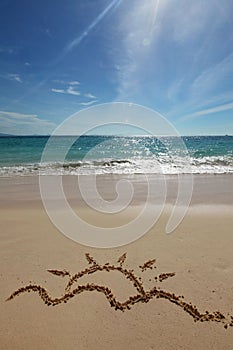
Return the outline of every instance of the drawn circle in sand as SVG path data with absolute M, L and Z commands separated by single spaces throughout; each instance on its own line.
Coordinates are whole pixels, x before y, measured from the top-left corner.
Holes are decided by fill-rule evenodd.
M 155 225 L 161 214 L 166 203 L 166 177 L 161 163 L 154 153 L 152 168 L 152 172 L 159 174 L 160 182 L 155 181 L 155 177 L 148 173 L 148 169 L 140 167 L 140 181 L 143 181 L 147 191 L 144 202 L 139 211 L 131 210 L 131 206 L 134 195 L 134 187 L 135 173 L 130 176 L 122 171 L 116 183 L 116 198 L 109 200 L 102 197 L 97 185 L 99 172 L 98 166 L 91 169 L 90 173 L 77 176 L 77 185 L 84 202 L 89 209 L 88 222 L 81 217 L 72 207 L 67 197 L 63 187 L 64 172 L 54 175 L 41 173 L 39 179 L 41 196 L 46 212 L 59 231 L 72 240 L 87 246 L 102 248 L 110 248 L 124 245 L 139 239 Z M 57 164 L 67 166 L 67 155 L 73 145 L 78 142 L 80 136 L 89 135 L 147 135 L 157 140 L 165 147 L 170 161 L 175 167 L 178 159 L 186 170 L 190 168 L 189 155 L 183 140 L 173 126 L 159 113 L 140 105 L 129 103 L 118 102 L 98 105 L 80 111 L 71 116 L 58 126 L 49 139 L 44 149 L 41 159 L 41 163 Z M 192 175 L 188 176 L 185 181 L 181 181 L 181 174 L 177 173 L 177 193 L 175 205 L 166 226 L 166 233 L 173 232 L 185 215 L 191 199 L 193 186 Z M 121 157 L 118 155 L 128 146 L 124 144 L 119 146 L 120 138 L 115 138 L 117 146 L 112 146 L 114 138 L 102 137 L 100 142 L 88 147 L 82 157 L 82 164 L 86 164 L 101 151 L 107 165 L 114 166 L 115 161 L 119 166 Z M 101 215 L 111 216 L 115 225 L 114 227 L 96 226 L 92 213 L 99 215 L 98 226 L 104 219 Z M 124 224 L 120 224 L 121 220 L 117 216 L 126 215 L 131 220 Z M 61 147 L 61 140 L 59 136 L 65 136 Z M 136 217 L 132 217 L 132 213 L 136 213 Z M 148 151 L 153 153 L 153 148 Z M 166 135 L 172 136 L 167 139 Z

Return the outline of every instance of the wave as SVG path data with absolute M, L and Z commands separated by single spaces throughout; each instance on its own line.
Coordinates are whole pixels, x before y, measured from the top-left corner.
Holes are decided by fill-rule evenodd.
M 227 156 L 215 157 L 217 156 L 197 158 L 192 157 L 185 159 L 181 157 L 172 158 L 167 155 L 160 155 L 159 157 L 155 158 L 114 159 L 106 159 L 83 161 L 67 161 L 63 163 L 56 162 L 46 163 L 20 164 L 22 165 L 6 166 L 0 167 L 0 176 L 4 177 L 9 176 L 49 175 L 85 175 L 94 174 L 98 175 L 105 174 L 171 174 L 187 174 L 191 173 L 196 174 L 216 174 L 233 173 L 233 156 Z
M 117 159 L 111 160 L 111 159 L 109 160 L 105 160 L 85 162 L 80 161 L 78 162 L 66 162 L 61 165 L 58 162 L 58 167 L 61 166 L 65 169 L 72 168 L 77 168 L 91 165 L 92 164 L 94 166 L 101 166 L 105 167 L 109 166 L 116 166 L 122 164 L 131 164 L 133 163 L 129 160 L 121 160 Z

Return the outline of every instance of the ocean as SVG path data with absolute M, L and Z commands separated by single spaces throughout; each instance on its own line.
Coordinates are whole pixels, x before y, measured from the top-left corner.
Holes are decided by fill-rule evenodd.
M 75 137 L 65 136 L 57 136 L 49 161 L 41 161 L 42 153 L 50 136 L 4 136 L 0 137 L 0 177 L 14 176 L 71 174 L 72 175 L 105 174 L 183 174 L 187 173 L 200 174 L 216 174 L 233 173 L 233 136 L 198 136 L 182 137 L 182 141 L 186 151 L 180 151 L 180 144 L 175 137 L 132 136 L 128 137 L 120 136 L 90 136 Z M 66 149 L 70 143 L 73 143 L 66 155 L 65 160 L 60 159 L 60 153 L 66 153 Z

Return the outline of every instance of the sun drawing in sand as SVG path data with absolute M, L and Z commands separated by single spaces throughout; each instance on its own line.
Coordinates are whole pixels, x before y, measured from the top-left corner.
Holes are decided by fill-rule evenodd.
M 48 270 L 48 272 L 61 277 L 67 276 L 69 279 L 68 283 L 62 296 L 55 298 L 51 297 L 46 289 L 40 285 L 36 285 L 30 284 L 24 287 L 22 287 L 13 292 L 7 300 L 8 301 L 25 292 L 37 292 L 46 305 L 51 306 L 49 305 L 55 306 L 62 303 L 66 303 L 72 298 L 85 291 L 95 291 L 103 294 L 111 306 L 116 310 L 124 311 L 129 310 L 137 303 L 147 303 L 155 298 L 160 299 L 165 299 L 181 308 L 187 313 L 196 321 L 204 322 L 205 321 L 210 321 L 223 324 L 226 329 L 230 326 L 233 327 L 233 316 L 227 317 L 218 311 L 212 312 L 206 311 L 201 313 L 196 306 L 189 302 L 184 301 L 184 297 L 176 295 L 173 293 L 163 290 L 157 285 L 148 290 L 145 289 L 140 277 L 135 274 L 134 270 L 125 268 L 124 265 L 127 256 L 125 252 L 117 261 L 117 264 L 112 265 L 108 262 L 103 265 L 99 264 L 88 252 L 85 255 L 89 265 L 86 269 L 82 270 L 72 276 L 69 271 L 53 269 L 54 270 Z M 93 283 L 80 284 L 75 288 L 72 289 L 74 283 L 86 275 L 92 275 L 98 271 L 105 271 L 110 273 L 115 272 L 121 273 L 132 284 L 136 291 L 135 295 L 129 296 L 127 300 L 123 301 L 119 301 L 110 288 L 106 286 Z M 142 272 L 145 272 L 146 270 L 156 268 L 156 259 L 151 259 L 139 266 Z M 163 281 L 176 275 L 173 271 L 168 273 L 162 273 L 155 277 L 155 283 Z

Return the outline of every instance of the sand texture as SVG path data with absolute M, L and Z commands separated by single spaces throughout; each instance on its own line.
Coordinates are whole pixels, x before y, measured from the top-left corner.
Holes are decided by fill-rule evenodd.
M 0 243 L 0 277 L 1 281 L 0 298 L 0 348 L 5 349 L 159 349 L 217 349 L 232 350 L 233 338 L 233 253 L 233 218 L 232 214 L 233 204 L 232 189 L 233 176 L 195 177 L 193 200 L 183 221 L 171 235 L 165 235 L 165 228 L 174 200 L 174 178 L 169 182 L 168 203 L 159 220 L 151 230 L 139 240 L 125 246 L 109 249 L 97 249 L 83 246 L 68 239 L 56 229 L 45 212 L 39 197 L 37 178 L 12 178 L 0 179 L 0 214 L 1 218 Z M 111 226 L 127 220 L 123 214 L 119 217 L 100 215 L 84 207 L 80 200 L 72 197 L 72 185 L 67 185 L 67 191 L 70 195 L 70 200 L 85 219 Z M 143 186 L 139 184 L 137 198 L 127 214 L 129 218 L 138 212 L 138 208 L 143 196 Z M 111 178 L 104 182 L 104 196 L 111 198 Z

